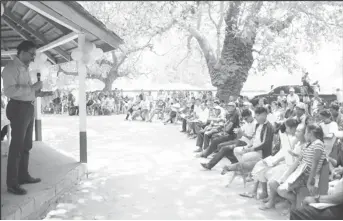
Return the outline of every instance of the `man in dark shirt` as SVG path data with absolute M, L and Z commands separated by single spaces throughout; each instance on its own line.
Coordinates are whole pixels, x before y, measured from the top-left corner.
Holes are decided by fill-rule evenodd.
M 239 116 L 236 109 L 236 105 L 234 102 L 230 102 L 227 106 L 228 112 L 227 117 L 227 121 L 224 126 L 224 135 L 217 137 L 212 137 L 211 140 L 211 144 L 197 157 L 201 157 L 206 158 L 211 154 L 217 149 L 219 144 L 225 142 L 236 139 L 236 134 L 234 133 L 234 129 L 239 127 L 240 125 Z
M 195 99 L 193 96 L 191 99 L 191 103 L 189 108 L 188 111 L 188 112 L 184 118 L 182 118 L 182 128 L 181 132 L 186 133 L 187 131 L 187 119 L 191 117 L 191 113 L 192 114 L 194 110 Z

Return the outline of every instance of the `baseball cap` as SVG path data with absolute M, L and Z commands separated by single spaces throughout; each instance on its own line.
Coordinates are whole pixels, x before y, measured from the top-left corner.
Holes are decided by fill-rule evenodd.
M 306 105 L 304 103 L 300 102 L 295 106 L 300 109 L 306 110 Z

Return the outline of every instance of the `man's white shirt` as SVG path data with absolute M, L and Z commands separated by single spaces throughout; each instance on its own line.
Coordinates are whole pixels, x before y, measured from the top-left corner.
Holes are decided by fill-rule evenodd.
M 251 121 L 253 122 L 247 123 L 249 122 L 244 122 L 244 123 L 241 128 L 241 129 L 247 136 L 252 137 L 253 137 L 254 133 L 255 133 L 256 125 L 257 124 L 256 120 Z M 252 139 L 248 139 L 247 137 L 243 136 L 240 140 L 245 142 L 249 145 L 250 144 L 252 144 Z
M 209 110 L 210 109 L 206 108 L 204 110 L 200 108 L 200 110 L 201 111 L 197 112 L 197 116 L 198 116 L 200 121 L 206 123 L 209 117 Z

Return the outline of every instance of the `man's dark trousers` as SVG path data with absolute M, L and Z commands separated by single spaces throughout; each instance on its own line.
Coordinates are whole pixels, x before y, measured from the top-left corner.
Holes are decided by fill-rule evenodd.
M 32 148 L 32 141 L 34 118 L 34 107 L 33 103 L 29 102 L 10 100 L 7 106 L 6 113 L 7 117 L 11 124 L 12 131 L 11 133 L 12 137 L 9 149 L 7 169 L 7 186 L 10 187 L 17 185 L 21 180 L 26 180 L 29 176 L 28 170 L 29 158 L 29 152 Z
M 233 149 L 230 144 L 226 146 L 222 146 L 224 147 L 220 148 L 219 152 L 215 154 L 213 158 L 208 162 L 208 166 L 211 168 L 213 168 L 221 159 L 225 157 L 229 159 L 232 164 L 238 162 L 238 160 L 234 154 Z M 235 145 L 236 147 L 240 146 L 244 146 L 247 144 L 243 141 L 238 140 L 236 145 Z
M 219 144 L 225 142 L 233 140 L 236 138 L 236 135 L 225 135 L 217 137 L 216 137 L 212 139 L 210 145 L 205 150 L 201 156 L 206 158 L 210 155 L 217 149 Z
M 187 121 L 184 117 L 182 120 L 182 131 L 185 132 L 186 132 L 187 126 L 186 128 L 187 124 Z

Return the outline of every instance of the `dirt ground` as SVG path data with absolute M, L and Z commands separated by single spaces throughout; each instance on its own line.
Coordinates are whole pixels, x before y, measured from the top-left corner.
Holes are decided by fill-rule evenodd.
M 212 171 L 205 171 L 199 164 L 205 160 L 194 157 L 195 141 L 187 138 L 185 134 L 180 133 L 181 125 L 164 125 L 160 122 L 149 123 L 124 121 L 124 115 L 119 116 L 101 116 L 89 117 L 87 121 L 89 174 L 88 178 L 61 198 L 55 208 L 48 213 L 45 219 L 227 219 L 272 219 L 276 220 L 289 218 L 280 216 L 276 210 L 264 211 L 259 210 L 260 202 L 252 199 L 243 198 L 237 195 L 250 189 L 251 183 L 244 189 L 242 179 L 236 178 L 229 188 L 225 188 L 230 175 L 220 176 L 221 167 L 229 162 L 225 158 Z M 68 155 L 78 158 L 79 149 L 78 142 L 78 118 L 67 116 L 44 116 L 43 121 L 43 140 L 56 149 Z

